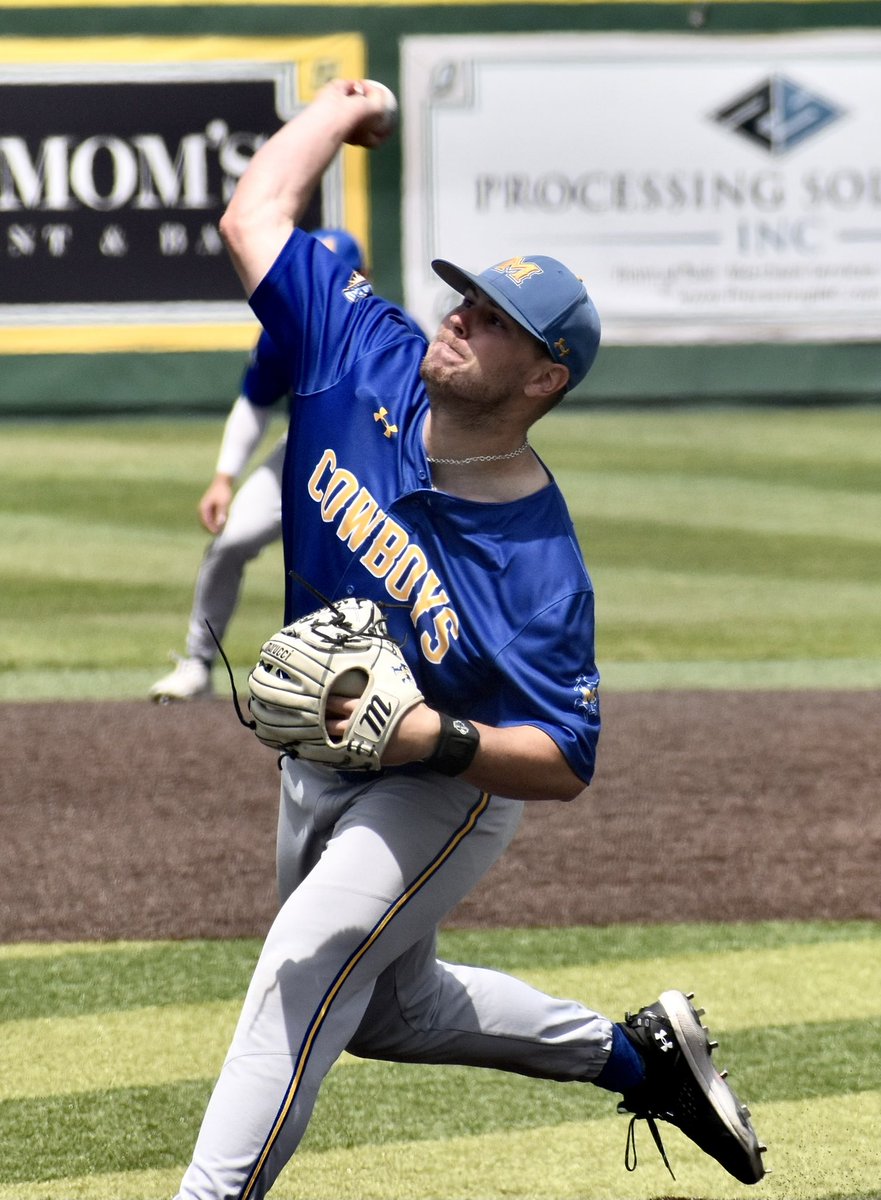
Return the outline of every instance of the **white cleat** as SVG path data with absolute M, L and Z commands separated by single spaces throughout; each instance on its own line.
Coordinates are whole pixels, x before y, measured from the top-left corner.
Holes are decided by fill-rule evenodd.
M 166 703 L 212 697 L 214 693 L 210 666 L 204 660 L 197 658 L 180 657 L 174 670 L 156 682 L 150 689 L 148 698 L 158 703 Z

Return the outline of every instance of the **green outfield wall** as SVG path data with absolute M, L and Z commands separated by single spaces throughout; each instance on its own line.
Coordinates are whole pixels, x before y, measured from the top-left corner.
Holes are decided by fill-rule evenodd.
M 247 65 L 288 46 L 310 91 L 329 73 L 352 71 L 383 80 L 401 94 L 402 39 L 474 35 L 665 34 L 708 40 L 835 31 L 875 37 L 881 30 L 881 2 L 761 3 L 404 3 L 144 3 L 23 3 L 0 0 L 0 83 L 28 115 L 39 111 L 28 159 L 7 102 L 0 107 L 0 414 L 20 416 L 87 411 L 224 411 L 236 393 L 251 327 L 231 314 L 240 302 L 230 271 L 195 203 L 159 225 L 168 250 L 155 264 L 141 230 L 153 217 L 145 200 L 128 225 L 110 211 L 119 176 L 102 184 L 100 170 L 105 160 L 132 173 L 150 165 L 157 206 L 162 199 L 161 168 L 177 169 L 176 193 L 198 182 L 181 149 L 173 163 L 166 147 L 174 145 L 177 96 L 195 96 L 193 120 L 206 126 L 212 155 L 244 153 L 233 133 L 263 119 L 265 81 Z M 757 338 L 616 340 L 606 345 L 588 382 L 573 399 L 597 403 L 720 401 L 860 401 L 881 399 L 881 318 L 874 330 L 875 294 L 869 289 L 858 336 Z M 398 137 L 379 153 L 347 159 L 314 215 L 314 224 L 347 224 L 368 246 L 377 291 L 405 302 L 404 149 Z M 67 133 L 63 118 L 85 93 L 81 85 L 95 61 L 102 104 L 119 83 L 159 86 L 169 99 L 165 141 L 107 135 L 88 130 L 74 114 Z M 863 190 L 859 235 L 866 264 L 881 258 L 881 171 L 877 144 L 867 147 L 861 167 L 837 172 L 835 199 L 854 207 L 856 182 Z M 52 213 L 52 195 L 72 185 L 49 182 L 54 154 L 66 136 L 72 173 L 91 165 L 92 212 Z M 205 123 L 202 90 L 243 96 L 229 116 Z M 71 250 L 80 240 L 102 245 L 99 276 L 84 286 L 93 265 L 79 266 Z M 205 65 L 235 60 L 228 85 Z M 149 109 L 153 92 L 126 91 Z M 37 199 L 25 213 L 28 185 Z M 46 319 L 45 296 L 58 308 Z

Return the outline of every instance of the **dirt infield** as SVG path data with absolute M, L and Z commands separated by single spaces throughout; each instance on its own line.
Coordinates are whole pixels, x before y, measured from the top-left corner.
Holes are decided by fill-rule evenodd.
M 454 913 L 451 926 L 604 924 L 625 921 L 881 918 L 881 808 L 876 797 L 881 770 L 881 694 L 875 693 L 678 693 L 606 696 L 599 768 L 594 784 L 573 804 L 529 804 L 519 833 L 506 857 Z M 278 779 L 275 757 L 237 724 L 231 705 L 217 701 L 165 707 L 131 701 L 106 703 L 0 705 L 0 735 L 3 747 L 3 836 L 0 845 L 0 941 L 250 936 L 263 934 L 274 912 L 274 832 Z

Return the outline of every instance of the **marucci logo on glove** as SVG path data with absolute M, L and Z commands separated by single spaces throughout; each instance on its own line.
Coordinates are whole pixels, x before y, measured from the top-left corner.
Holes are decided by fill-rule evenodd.
M 389 635 L 381 609 L 373 601 L 349 599 L 331 604 L 301 618 L 281 630 L 263 645 L 257 664 L 249 675 L 250 711 L 257 739 L 279 752 L 343 770 L 380 770 L 382 755 L 402 716 L 424 699 L 397 645 Z M 340 740 L 331 738 L 327 728 L 327 708 L 330 695 L 353 697 L 359 700 Z
M 268 643 L 268 648 L 275 657 L 285 660 L 290 657 L 290 650 L 286 647 L 278 643 Z
M 375 736 L 379 737 L 385 728 L 394 711 L 393 706 L 389 704 L 379 695 L 375 695 L 364 705 L 360 723 L 366 723 Z

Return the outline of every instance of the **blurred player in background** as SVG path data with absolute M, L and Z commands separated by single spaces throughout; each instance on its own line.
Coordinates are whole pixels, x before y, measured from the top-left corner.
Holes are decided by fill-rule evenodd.
M 156 702 L 182 701 L 213 696 L 212 669 L 218 650 L 205 621 L 221 641 L 238 604 L 245 568 L 263 549 L 281 537 L 281 482 L 287 434 L 277 441 L 268 457 L 250 476 L 233 499 L 235 486 L 264 436 L 276 404 L 291 391 L 284 361 L 264 331 L 254 349 L 242 378 L 241 392 L 232 407 L 226 421 L 214 477 L 198 504 L 200 522 L 213 537 L 206 550 L 196 580 L 184 656 L 175 655 L 178 665 L 150 688 L 149 697 Z M 369 277 L 362 249 L 356 239 L 344 229 L 320 229 L 312 234 L 339 256 L 350 270 Z

